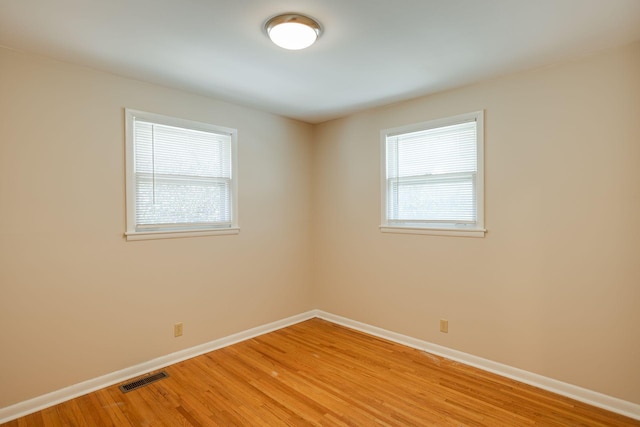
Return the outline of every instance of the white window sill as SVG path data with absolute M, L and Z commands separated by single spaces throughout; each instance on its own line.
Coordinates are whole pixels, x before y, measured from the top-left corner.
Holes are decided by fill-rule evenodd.
M 434 228 L 412 227 L 381 225 L 379 230 L 384 233 L 415 234 L 442 236 L 471 237 L 477 237 L 481 238 L 485 237 L 486 229 L 471 229 L 449 228 Z
M 171 231 L 160 231 L 138 232 L 125 232 L 126 241 L 144 240 L 167 239 L 193 237 L 200 237 L 216 235 L 224 235 L 239 234 L 240 229 L 236 227 L 236 228 L 213 229 L 195 230 Z

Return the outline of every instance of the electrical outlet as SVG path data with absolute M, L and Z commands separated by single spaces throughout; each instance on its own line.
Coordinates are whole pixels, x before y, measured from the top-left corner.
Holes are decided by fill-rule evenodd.
M 440 319 L 440 332 L 444 333 L 448 333 L 448 320 L 444 319 Z
M 183 335 L 183 323 L 181 322 L 174 324 L 174 337 L 178 337 Z

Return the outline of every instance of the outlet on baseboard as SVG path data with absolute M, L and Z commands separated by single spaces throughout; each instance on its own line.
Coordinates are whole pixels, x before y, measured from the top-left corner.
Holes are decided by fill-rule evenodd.
M 444 333 L 448 333 L 448 320 L 444 319 L 440 319 L 440 332 Z
M 181 322 L 174 324 L 174 337 L 178 337 L 183 335 L 183 323 Z

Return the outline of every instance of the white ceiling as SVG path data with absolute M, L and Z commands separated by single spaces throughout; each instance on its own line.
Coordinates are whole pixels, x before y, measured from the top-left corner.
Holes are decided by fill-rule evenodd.
M 640 0 L 0 0 L 0 46 L 35 53 L 225 100 L 313 123 L 317 123 L 363 109 L 411 98 L 520 70 L 543 66 L 569 58 L 640 40 Z M 326 31 L 315 45 L 305 51 L 287 51 L 273 45 L 261 30 L 264 22 L 273 15 L 292 11 L 310 15 L 321 22 Z

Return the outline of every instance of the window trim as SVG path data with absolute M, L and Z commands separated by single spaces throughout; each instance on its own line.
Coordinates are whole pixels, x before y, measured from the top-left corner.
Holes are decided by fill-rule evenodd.
M 384 233 L 417 234 L 441 236 L 476 237 L 484 237 L 486 232 L 484 221 L 484 109 L 474 112 L 397 127 L 380 130 L 380 147 L 381 157 L 380 168 L 381 220 L 380 231 Z M 477 222 L 475 227 L 462 227 L 458 228 L 449 226 L 435 227 L 396 225 L 387 219 L 387 137 L 397 135 L 459 124 L 476 120 L 477 172 L 476 185 Z
M 126 174 L 125 179 L 126 201 L 126 230 L 124 234 L 127 241 L 143 240 L 164 239 L 218 235 L 238 234 L 240 230 L 238 223 L 238 172 L 237 149 L 237 130 L 208 123 L 200 122 L 125 108 L 125 164 Z M 231 165 L 232 169 L 231 184 L 232 195 L 231 200 L 232 222 L 230 227 L 220 228 L 190 228 L 178 230 L 158 230 L 136 231 L 136 179 L 134 171 L 135 163 L 134 138 L 134 118 L 136 118 L 159 124 L 209 132 L 226 133 L 231 136 Z

